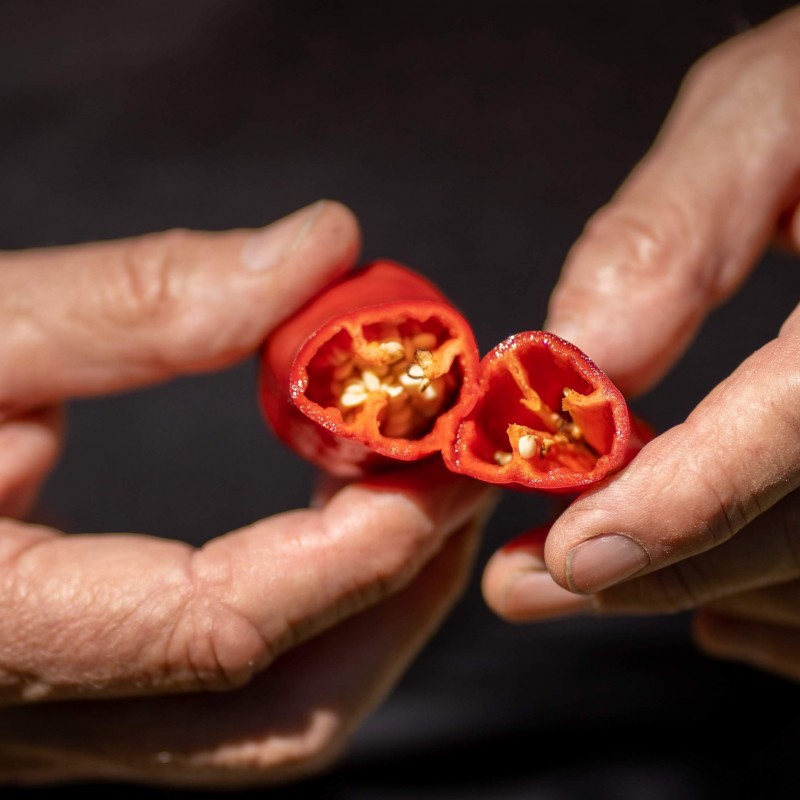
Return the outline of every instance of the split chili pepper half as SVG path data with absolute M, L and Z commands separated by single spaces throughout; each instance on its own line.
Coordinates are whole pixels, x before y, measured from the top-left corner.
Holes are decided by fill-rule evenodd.
M 493 349 L 482 361 L 469 324 L 433 284 L 417 273 L 394 262 L 380 260 L 328 287 L 272 333 L 263 347 L 260 395 L 263 412 L 276 434 L 303 457 L 332 474 L 352 479 L 403 461 L 415 461 L 440 452 L 449 470 L 510 488 L 561 493 L 578 493 L 626 464 L 652 434 L 632 417 L 623 396 L 610 380 L 580 349 L 550 333 L 535 331 L 516 334 Z
M 514 334 L 494 348 L 482 361 L 478 402 L 459 425 L 456 437 L 442 450 L 445 463 L 452 470 L 483 481 L 519 489 L 530 489 L 558 493 L 577 493 L 625 465 L 653 434 L 645 425 L 631 415 L 624 397 L 611 381 L 586 354 L 570 343 L 550 333 L 538 330 Z
M 342 477 L 357 477 L 402 461 L 419 460 L 437 452 L 454 439 L 458 425 L 477 400 L 479 353 L 470 325 L 436 287 L 422 276 L 394 262 L 379 260 L 332 285 L 274 331 L 263 346 L 260 390 L 261 406 L 274 432 L 300 455 L 329 472 Z

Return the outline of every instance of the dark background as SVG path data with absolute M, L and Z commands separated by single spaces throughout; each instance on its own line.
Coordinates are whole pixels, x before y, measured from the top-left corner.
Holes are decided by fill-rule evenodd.
M 437 281 L 471 319 L 483 351 L 514 331 L 539 327 L 563 258 L 589 215 L 604 203 L 653 138 L 687 67 L 709 47 L 792 4 L 787 2 L 660 2 L 330 3 L 197 0 L 62 3 L 0 1 L 0 247 L 8 249 L 118 237 L 177 226 L 211 229 L 261 225 L 319 197 L 335 197 L 350 205 L 363 222 L 366 258 L 385 256 L 413 265 Z M 800 729 L 798 687 L 742 667 L 712 662 L 692 648 L 687 617 L 563 621 L 531 626 L 506 626 L 485 610 L 475 577 L 462 603 L 389 700 L 357 735 L 348 756 L 334 772 L 301 786 L 272 791 L 272 796 L 336 798 L 676 798 L 797 796 Z M 70 531 L 136 530 L 200 542 L 260 517 L 305 504 L 313 472 L 269 436 L 256 409 L 254 363 L 233 370 L 114 398 L 72 404 L 66 453 L 44 494 L 41 514 Z M 770 254 L 737 298 L 713 314 L 684 361 L 660 387 L 634 405 L 660 429 L 675 423 L 747 354 L 774 335 L 800 294 L 800 277 L 791 259 Z M 547 504 L 536 497 L 508 494 L 490 528 L 478 565 L 504 540 L 546 516 Z M 3 790 L 3 797 L 60 798 L 64 790 Z M 137 787 L 116 787 L 120 796 L 139 796 Z M 85 787 L 84 796 L 105 795 L 107 788 Z M 153 797 L 191 793 L 146 790 Z

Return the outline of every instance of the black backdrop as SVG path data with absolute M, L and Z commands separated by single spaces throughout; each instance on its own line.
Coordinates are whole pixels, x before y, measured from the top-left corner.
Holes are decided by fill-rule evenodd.
M 689 64 L 712 45 L 791 4 L 776 2 L 667 2 L 323 3 L 245 0 L 152 0 L 67 3 L 0 1 L 0 248 L 16 248 L 116 237 L 176 226 L 213 229 L 260 225 L 322 196 L 342 199 L 362 218 L 366 258 L 385 256 L 412 264 L 436 280 L 472 320 L 483 351 L 514 331 L 539 327 L 563 257 L 590 213 L 603 202 L 648 147 Z M 692 649 L 687 618 L 561 621 L 534 626 L 506 626 L 483 608 L 476 579 L 453 615 L 395 692 L 356 737 L 346 759 L 331 774 L 301 786 L 272 791 L 273 796 L 341 798 L 676 798 L 797 796 L 800 703 L 796 686 L 743 668 L 712 662 Z M 198 542 L 263 516 L 306 503 L 312 471 L 268 435 L 256 411 L 253 362 L 232 370 L 119 397 L 72 404 L 66 453 L 44 494 L 40 516 L 70 531 L 136 530 Z M 715 313 L 680 367 L 635 407 L 662 429 L 680 421 L 700 398 L 753 349 L 771 337 L 800 295 L 800 277 L 790 258 L 770 255 L 737 298 Z M 510 535 L 544 518 L 548 507 L 536 497 L 508 495 L 492 524 L 478 563 Z M 23 797 L 61 797 L 62 789 L 3 791 Z M 122 796 L 139 795 L 137 787 L 116 787 Z

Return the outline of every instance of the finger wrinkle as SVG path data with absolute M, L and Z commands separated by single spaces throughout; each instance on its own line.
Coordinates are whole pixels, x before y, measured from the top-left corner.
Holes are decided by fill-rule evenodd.
M 252 616 L 239 601 L 239 592 L 246 590 L 245 578 L 239 586 L 240 576 L 235 568 L 230 547 L 215 547 L 211 553 L 205 548 L 192 552 L 188 565 L 188 576 L 191 592 L 175 625 L 164 652 L 183 652 L 183 662 L 189 665 L 199 686 L 229 689 L 244 685 L 260 670 L 273 661 L 284 640 L 291 640 L 291 627 L 287 620 L 267 625 Z M 282 630 L 282 634 L 266 633 L 274 628 Z M 176 660 L 167 658 L 167 662 Z
M 795 492 L 755 519 L 728 542 L 626 583 L 604 591 L 600 600 L 605 608 L 642 613 L 660 613 L 722 602 L 722 612 L 728 605 L 737 614 L 748 616 L 743 610 L 749 608 L 754 613 L 769 607 L 773 597 L 779 603 L 783 600 L 792 608 L 797 609 L 797 593 L 791 582 L 800 574 L 800 510 L 800 493 Z
M 230 690 L 244 686 L 275 657 L 273 649 L 261 633 L 256 622 L 248 618 L 222 599 L 198 592 L 188 597 L 164 645 L 165 662 L 181 682 L 190 688 Z
M 666 590 L 662 593 L 666 601 L 659 609 L 670 613 L 674 613 L 695 607 L 713 595 L 713 583 L 699 566 L 694 559 L 690 558 L 678 562 L 666 571 L 660 571 L 663 577 L 662 586 Z M 672 592 L 666 588 L 671 585 Z M 672 581 L 668 580 L 667 576 L 672 577 Z
M 712 478 L 702 468 L 693 472 L 694 476 L 706 497 L 712 498 L 717 509 L 703 521 L 703 526 L 708 532 L 707 545 L 704 549 L 719 546 L 734 536 L 761 512 L 754 493 L 748 491 L 744 493 L 750 498 L 742 497 L 742 492 L 731 477 L 731 472 L 723 468 Z M 724 491 L 719 484 L 723 479 L 728 485 Z

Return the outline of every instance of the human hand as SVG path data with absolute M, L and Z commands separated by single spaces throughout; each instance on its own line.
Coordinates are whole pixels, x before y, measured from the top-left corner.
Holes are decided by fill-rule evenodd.
M 64 399 L 124 390 L 187 373 L 218 369 L 253 353 L 273 325 L 355 261 L 360 235 L 351 213 L 336 203 L 319 203 L 258 232 L 193 233 L 174 232 L 121 241 L 0 255 L 0 514 L 0 695 L 0 784 L 104 779 L 179 785 L 227 786 L 272 782 L 306 775 L 335 759 L 362 718 L 383 697 L 453 603 L 466 574 L 479 513 L 486 507 L 488 493 L 432 464 L 318 495 L 314 509 L 280 514 L 215 539 L 197 551 L 184 543 L 135 534 L 67 535 L 12 519 L 29 506 L 58 449 L 58 404 Z
M 585 611 L 651 613 L 702 607 L 695 624 L 696 640 L 706 651 L 800 679 L 800 614 L 797 603 L 800 572 L 800 309 L 794 310 L 776 338 L 753 354 L 699 404 L 686 421 L 653 440 L 624 471 L 579 498 L 559 517 L 545 539 L 541 531 L 494 555 L 484 574 L 484 594 L 490 606 L 505 618 L 523 621 Z M 709 311 L 737 290 L 764 249 L 776 237 L 795 250 L 800 248 L 800 110 L 800 7 L 713 50 L 691 70 L 657 142 L 605 209 L 596 214 L 572 250 L 551 300 L 548 328 L 586 350 L 628 395 L 652 387 L 678 359 Z

